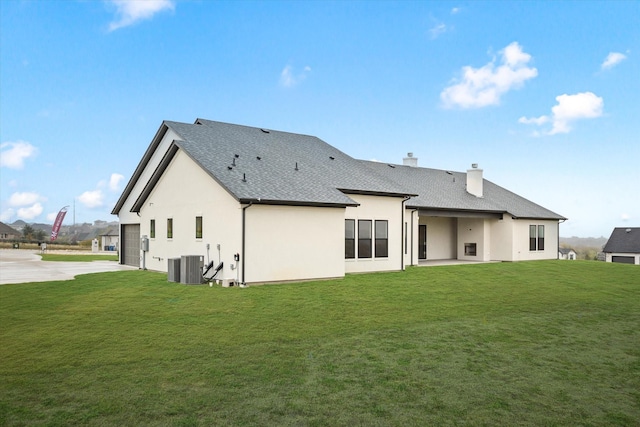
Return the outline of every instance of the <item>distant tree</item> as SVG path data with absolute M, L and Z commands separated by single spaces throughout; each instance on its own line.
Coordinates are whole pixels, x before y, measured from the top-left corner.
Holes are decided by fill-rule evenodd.
M 46 235 L 45 231 L 41 229 L 36 229 L 34 235 L 35 239 L 41 242 L 45 240 Z
M 23 237 L 27 240 L 32 240 L 34 237 L 35 229 L 34 231 L 33 227 L 28 224 L 26 225 L 25 225 L 22 231 Z

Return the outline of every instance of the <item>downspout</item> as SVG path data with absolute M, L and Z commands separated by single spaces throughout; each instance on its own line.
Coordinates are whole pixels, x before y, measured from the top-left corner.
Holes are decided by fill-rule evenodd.
M 242 208 L 242 246 L 241 250 L 242 254 L 242 276 L 243 280 L 242 283 L 246 285 L 245 274 L 245 266 L 246 262 L 245 258 L 246 236 L 246 209 L 252 206 L 253 202 L 249 202 L 249 204 Z
M 557 251 L 556 249 L 557 255 L 557 259 L 560 259 L 559 251 L 560 247 L 560 240 L 559 229 L 559 225 L 565 221 L 567 220 L 565 218 L 564 220 L 558 221 L 557 226 Z

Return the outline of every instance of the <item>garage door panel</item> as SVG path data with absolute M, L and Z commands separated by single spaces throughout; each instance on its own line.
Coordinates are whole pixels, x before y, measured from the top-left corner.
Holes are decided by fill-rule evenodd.
M 634 264 L 635 260 L 633 256 L 612 256 L 612 262 L 617 263 L 623 263 L 630 264 Z
M 140 266 L 140 224 L 127 224 L 122 226 L 122 234 L 123 240 L 121 245 L 122 255 L 123 257 L 122 264 L 138 267 Z

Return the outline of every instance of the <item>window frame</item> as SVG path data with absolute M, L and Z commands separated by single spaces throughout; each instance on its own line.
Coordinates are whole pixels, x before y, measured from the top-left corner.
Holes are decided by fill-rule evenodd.
M 537 226 L 535 225 L 529 225 L 529 251 L 536 251 L 537 249 Z
M 545 251 L 545 225 L 535 225 L 531 224 L 529 227 L 529 251 Z
M 150 219 L 150 229 L 149 234 L 151 239 L 154 239 L 156 236 L 156 226 L 155 219 Z
M 358 219 L 358 227 L 357 234 L 358 238 L 357 257 L 360 259 L 368 259 L 373 258 L 373 240 L 372 242 L 373 234 L 373 221 L 369 219 Z
M 374 220 L 374 254 L 375 258 L 388 258 L 389 254 L 388 246 L 388 220 Z
M 345 259 L 356 259 L 356 224 L 355 219 L 345 219 Z M 348 230 L 348 224 L 352 224 L 352 230 Z M 352 237 L 349 237 L 348 231 L 352 231 Z
M 195 219 L 195 238 L 198 239 L 202 239 L 203 237 L 203 217 L 201 216 L 196 216 Z
M 544 251 L 545 247 L 545 226 L 543 225 L 538 225 L 537 228 L 537 250 L 540 251 Z

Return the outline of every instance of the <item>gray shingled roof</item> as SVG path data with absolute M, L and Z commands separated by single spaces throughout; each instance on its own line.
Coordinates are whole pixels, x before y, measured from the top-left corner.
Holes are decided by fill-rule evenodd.
M 21 235 L 21 233 L 10 226 L 2 222 L 0 222 L 0 233 L 5 234 L 19 236 Z
M 560 215 L 530 201 L 485 179 L 483 181 L 483 197 L 479 198 L 466 191 L 466 173 L 400 165 L 389 166 L 388 164 L 368 161 L 361 161 L 372 170 L 389 178 L 405 188 L 407 192 L 419 195 L 406 202 L 406 207 L 418 209 L 489 212 L 502 213 L 508 213 L 518 218 L 555 219 L 559 220 L 566 219 Z
M 241 203 L 251 202 L 333 206 L 347 206 L 358 205 L 348 194 L 372 194 L 411 197 L 407 202 L 407 207 L 419 209 L 497 213 L 508 213 L 518 218 L 566 219 L 559 215 L 484 179 L 484 197 L 478 198 L 466 192 L 466 173 L 364 161 L 355 159 L 316 137 L 200 119 L 194 124 L 165 121 L 133 176 L 132 181 L 139 177 L 158 141 L 164 126 L 173 130 L 180 138 L 173 142 L 177 148 L 169 150 L 170 157 L 180 148 Z M 140 208 L 162 172 L 161 166 L 134 205 L 133 212 Z M 116 215 L 133 188 L 131 181 L 113 211 Z
M 640 228 L 619 227 L 614 229 L 609 239 L 603 248 L 603 252 L 612 253 L 640 253 Z
M 189 124 L 174 122 L 164 122 L 183 139 L 175 143 L 215 179 L 240 201 L 252 201 L 330 205 L 357 205 L 346 193 L 368 192 L 401 196 L 405 194 L 404 190 L 394 182 L 370 173 L 361 163 L 316 137 L 198 119 L 197 124 Z

